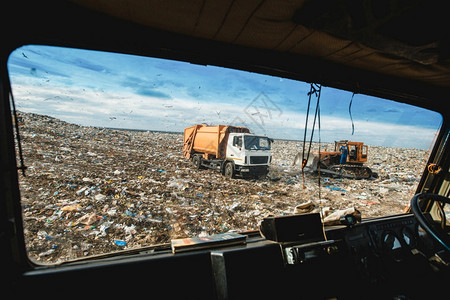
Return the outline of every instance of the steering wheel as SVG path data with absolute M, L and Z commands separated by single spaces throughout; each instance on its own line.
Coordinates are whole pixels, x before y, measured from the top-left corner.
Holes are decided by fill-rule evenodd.
M 446 250 L 450 252 L 450 237 L 447 232 L 446 227 L 447 227 L 446 222 L 445 213 L 443 210 L 443 205 L 450 204 L 450 199 L 446 197 L 440 195 L 434 194 L 428 194 L 423 193 L 417 194 L 411 199 L 411 207 L 412 211 L 420 225 L 433 239 L 443 246 Z M 419 201 L 424 198 L 428 199 L 432 201 L 436 202 L 442 218 L 441 225 L 442 229 L 438 227 L 425 217 L 419 206 Z

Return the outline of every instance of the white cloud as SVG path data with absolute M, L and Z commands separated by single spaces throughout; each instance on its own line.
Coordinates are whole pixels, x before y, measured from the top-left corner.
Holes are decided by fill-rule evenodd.
M 235 104 L 220 102 L 204 102 L 186 98 L 161 99 L 136 94 L 128 90 L 114 92 L 63 85 L 54 85 L 51 89 L 46 85 L 42 84 L 42 79 L 27 77 L 17 81 L 22 83 L 12 85 L 17 108 L 20 110 L 53 116 L 69 122 L 83 125 L 121 128 L 153 130 L 181 131 L 186 127 L 199 123 L 218 124 L 226 124 L 233 123 L 238 126 L 246 126 L 256 133 L 278 138 L 302 140 L 304 132 L 305 114 L 297 112 L 284 110 L 271 114 L 260 108 L 257 116 L 246 114 L 244 110 L 250 103 Z M 354 120 L 355 132 L 351 135 L 351 119 L 323 115 L 321 119 L 321 141 L 331 141 L 344 139 L 364 141 L 366 144 L 402 147 L 428 148 L 435 134 L 435 130 L 406 125 Z M 314 115 L 310 115 L 308 128 L 311 129 Z M 318 123 L 313 140 L 318 140 Z M 307 135 L 308 140 L 310 136 L 310 130 Z

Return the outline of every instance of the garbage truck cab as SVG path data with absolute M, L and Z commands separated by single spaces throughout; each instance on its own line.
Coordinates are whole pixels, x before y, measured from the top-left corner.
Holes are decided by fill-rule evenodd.
M 257 135 L 246 133 L 230 133 L 227 145 L 226 154 L 226 160 L 223 164 L 222 169 L 223 174 L 228 177 L 232 177 L 236 174 L 247 175 L 251 175 L 261 177 L 267 175 L 272 157 L 271 152 L 271 143 L 274 141 L 266 136 Z

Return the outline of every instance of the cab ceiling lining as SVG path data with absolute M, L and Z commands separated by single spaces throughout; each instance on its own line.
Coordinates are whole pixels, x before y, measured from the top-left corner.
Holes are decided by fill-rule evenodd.
M 442 35 L 445 39 L 441 42 L 425 37 L 430 35 L 429 25 L 424 33 L 417 32 L 415 41 L 404 29 L 410 24 L 426 24 L 428 19 L 433 20 L 432 24 L 444 29 L 449 20 L 437 22 L 434 17 L 427 14 L 418 19 L 418 10 L 434 13 L 433 1 L 427 6 L 421 1 L 413 1 L 407 5 L 402 5 L 401 1 L 370 1 L 366 0 L 352 1 L 341 0 L 337 1 L 323 0 L 306 1 L 252 0 L 237 0 L 221 1 L 207 0 L 187 1 L 181 0 L 171 1 L 121 0 L 114 1 L 104 0 L 91 1 L 87 0 L 71 0 L 78 4 L 129 21 L 154 28 L 194 37 L 228 43 L 253 48 L 270 50 L 298 55 L 314 57 L 351 67 L 418 81 L 437 86 L 450 88 L 450 64 L 446 54 L 450 26 Z M 401 35 L 404 31 L 406 36 L 402 40 Z M 441 13 L 436 17 L 442 17 Z

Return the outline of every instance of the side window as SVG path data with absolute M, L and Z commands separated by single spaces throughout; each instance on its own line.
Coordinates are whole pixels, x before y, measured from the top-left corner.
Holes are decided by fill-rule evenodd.
M 237 147 L 242 147 L 242 137 L 240 136 L 235 136 L 233 139 L 233 145 Z
M 363 146 L 361 150 L 361 157 L 363 158 L 367 158 L 367 148 L 368 148 L 367 146 Z
M 357 154 L 356 147 L 355 145 L 351 145 L 350 148 L 349 155 L 351 159 L 355 160 L 357 158 Z

